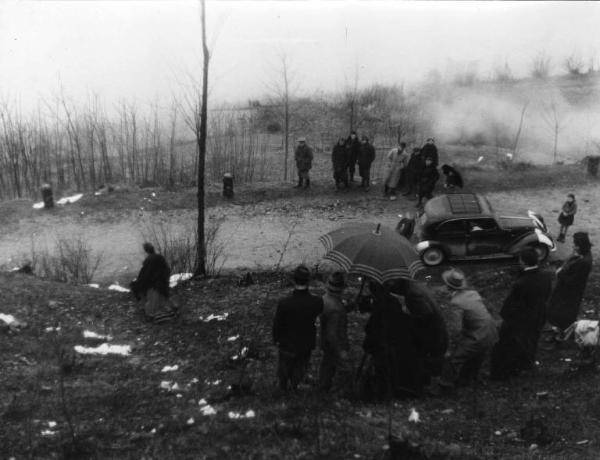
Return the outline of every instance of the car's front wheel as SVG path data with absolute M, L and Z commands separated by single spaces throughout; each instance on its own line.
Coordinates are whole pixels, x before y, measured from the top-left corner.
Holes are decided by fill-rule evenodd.
M 530 246 L 535 250 L 535 251 L 537 255 L 539 263 L 544 261 L 548 258 L 549 254 L 549 249 L 547 245 L 539 243 L 541 244 L 535 244 Z
M 423 261 L 425 265 L 430 266 L 436 266 L 441 264 L 445 260 L 445 255 L 443 251 L 438 247 L 429 247 L 423 251 L 421 256 Z

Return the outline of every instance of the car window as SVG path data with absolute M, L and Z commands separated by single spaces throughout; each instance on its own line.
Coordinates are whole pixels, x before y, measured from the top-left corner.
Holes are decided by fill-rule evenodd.
M 465 220 L 450 220 L 440 224 L 437 229 L 437 233 L 441 235 L 465 235 Z
M 494 219 L 485 218 L 487 219 L 469 219 L 468 223 L 468 227 L 470 232 L 479 231 L 490 231 L 497 230 L 498 226 Z

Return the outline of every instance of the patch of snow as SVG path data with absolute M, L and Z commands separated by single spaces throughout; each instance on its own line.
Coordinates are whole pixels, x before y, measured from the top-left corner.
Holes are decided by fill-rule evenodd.
M 484 159 L 484 157 L 482 156 L 480 156 L 477 161 L 477 163 L 479 163 L 483 161 Z
M 102 355 L 115 354 L 125 356 L 129 355 L 131 352 L 131 345 L 109 345 L 108 343 L 104 343 L 96 347 L 86 347 L 79 345 L 74 346 L 75 352 L 82 354 L 97 354 Z
M 10 325 L 16 322 L 16 318 L 13 315 L 0 313 L 0 321 L 3 321 L 5 324 Z
M 53 428 L 56 427 L 57 423 L 58 422 L 52 421 L 48 421 L 47 423 L 49 428 Z
M 57 432 L 52 430 L 46 429 L 44 430 L 42 430 L 41 433 L 42 436 L 54 436 Z
M 55 327 L 47 327 L 45 328 L 45 332 L 57 332 L 61 330 L 61 327 L 59 326 Z
M 219 379 L 213 381 L 207 380 L 205 380 L 205 383 L 209 385 L 215 386 L 220 384 L 222 381 Z
M 233 419 L 234 419 L 254 418 L 256 413 L 252 410 L 248 410 L 247 412 L 243 414 L 238 412 L 234 412 L 232 411 L 228 412 L 228 418 Z
M 506 156 L 508 160 L 512 160 L 513 158 L 513 154 L 511 153 L 506 153 Z
M 95 283 L 91 283 L 86 285 L 89 287 L 94 288 L 98 288 L 100 287 L 99 284 Z
M 108 288 L 108 290 L 112 290 L 120 292 L 129 292 L 131 291 L 127 288 L 125 288 L 116 283 L 111 285 Z
M 204 319 L 201 315 L 199 318 L 201 321 L 208 322 L 215 320 L 216 321 L 223 321 L 227 319 L 229 315 L 227 312 L 220 315 L 212 314 L 211 314 L 205 318 Z
M 163 373 L 170 372 L 178 370 L 178 365 L 175 365 L 171 366 L 167 365 L 163 367 L 161 371 Z
M 206 400 L 203 398 L 198 401 L 198 405 L 203 406 L 208 404 Z
M 187 420 L 186 424 L 188 425 L 192 425 L 196 422 L 195 421 L 193 417 L 191 417 Z
M 195 377 L 189 382 L 196 384 L 194 383 L 198 383 L 199 381 L 199 379 Z
M 411 411 L 409 416 L 408 419 L 409 422 L 418 423 L 420 422 L 420 417 L 419 413 L 414 409 L 416 408 L 411 408 Z
M 44 208 L 44 202 L 38 202 L 32 205 L 33 209 L 40 209 Z
M 175 287 L 179 282 L 185 281 L 190 279 L 194 276 L 193 275 L 192 273 L 178 273 L 180 274 L 175 274 L 170 276 L 169 280 L 169 284 L 171 288 Z
M 248 351 L 248 347 L 243 347 L 239 354 L 235 355 L 230 358 L 234 361 L 235 361 L 239 359 L 244 358 L 247 354 L 249 350 Z
M 227 338 L 227 340 L 228 342 L 232 342 L 238 340 L 240 336 L 238 335 L 234 336 L 232 336 Z
M 83 336 L 84 338 L 88 338 L 99 339 L 108 341 L 112 340 L 112 336 L 108 335 L 101 335 L 94 332 L 92 331 L 86 330 L 84 331 L 83 332 Z
M 169 391 L 176 391 L 180 390 L 180 388 L 177 382 L 167 381 L 161 381 L 160 386 L 160 388 Z
M 201 414 L 205 416 L 216 415 L 217 412 L 216 411 L 213 407 L 209 405 L 204 405 L 200 410 Z
M 83 194 L 77 194 L 72 196 L 66 197 L 64 197 L 57 201 L 56 204 L 62 205 L 74 203 L 83 197 Z

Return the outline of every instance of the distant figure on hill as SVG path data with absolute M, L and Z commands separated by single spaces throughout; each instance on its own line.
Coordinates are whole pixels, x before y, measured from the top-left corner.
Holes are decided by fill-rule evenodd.
M 433 193 L 436 184 L 439 179 L 439 173 L 432 160 L 430 157 L 425 157 L 425 166 L 419 175 L 418 198 L 417 207 L 424 205 L 423 200 L 427 201 L 433 197 Z
M 316 345 L 316 328 L 315 323 L 316 319 L 323 311 L 323 299 L 309 293 L 310 271 L 304 265 L 300 265 L 293 271 L 293 278 L 295 286 L 293 293 L 279 301 L 273 323 L 273 341 L 278 346 L 279 352 L 278 367 L 277 371 L 280 389 L 285 391 L 291 388 L 295 392 L 305 376 L 309 364 L 312 351 Z
M 138 300 L 147 318 L 156 323 L 164 322 L 174 318 L 177 315 L 175 309 L 171 308 L 168 301 L 169 295 L 169 287 L 170 269 L 165 259 L 162 255 L 155 253 L 154 245 L 147 242 L 142 245 L 144 250 L 147 255 L 144 261 L 141 269 L 136 279 L 130 283 L 131 291 Z
M 557 339 L 562 340 L 564 331 L 576 321 L 587 282 L 592 266 L 591 243 L 586 232 L 576 232 L 573 236 L 573 253 L 556 272 L 557 282 L 548 304 L 548 322 L 557 328 L 559 332 Z
M 348 176 L 350 180 L 350 182 L 354 182 L 355 167 L 357 162 L 360 150 L 360 142 L 357 135 L 356 131 L 351 131 L 350 136 L 346 139 Z
M 441 168 L 442 172 L 444 175 L 444 188 L 449 191 L 453 191 L 457 188 L 463 189 L 463 180 L 461 176 L 456 169 L 444 163 Z
M 428 138 L 425 143 L 421 149 L 421 152 L 424 158 L 431 158 L 433 165 L 437 168 L 439 163 L 438 150 L 436 146 L 433 138 Z
M 372 162 L 375 160 L 375 148 L 369 143 L 369 139 L 365 134 L 361 138 L 361 142 L 359 154 L 358 158 L 359 172 L 362 180 L 361 185 L 365 191 L 370 191 L 370 170 Z
M 298 145 L 295 151 L 295 158 L 298 175 L 298 183 L 294 188 L 300 188 L 303 186 L 306 188 L 310 187 L 310 181 L 309 172 L 312 167 L 313 154 L 312 149 L 308 146 L 304 137 L 298 138 Z
M 499 333 L 499 340 L 492 351 L 491 366 L 491 379 L 503 379 L 517 375 L 522 371 L 534 369 L 537 348 L 542 329 L 546 320 L 546 307 L 552 288 L 553 274 L 539 269 L 537 253 L 531 248 L 526 248 L 520 254 L 519 258 L 522 268 L 522 272 L 505 300 L 500 313 L 503 321 Z
M 406 143 L 400 142 L 398 147 L 391 150 L 387 155 L 388 165 L 388 169 L 384 183 L 384 195 L 387 196 L 389 195 L 391 200 L 396 200 L 396 189 L 402 186 L 405 181 L 405 172 L 409 159 L 409 155 L 406 151 Z
M 346 142 L 344 137 L 340 137 L 338 141 L 334 146 L 332 150 L 332 159 L 333 173 L 336 189 L 336 190 L 340 190 L 343 184 L 345 188 L 349 187 L 347 166 L 348 162 L 348 152 L 346 146 Z
M 565 241 L 566 234 L 569 226 L 573 225 L 574 220 L 574 216 L 577 211 L 577 205 L 574 194 L 570 193 L 567 195 L 567 199 L 562 206 L 561 213 L 559 214 L 558 221 L 560 225 L 560 232 L 557 241 L 561 243 Z

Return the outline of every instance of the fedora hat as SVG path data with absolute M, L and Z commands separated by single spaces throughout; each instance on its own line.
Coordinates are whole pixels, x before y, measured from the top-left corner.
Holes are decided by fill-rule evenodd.
M 329 292 L 338 293 L 342 292 L 345 286 L 345 281 L 344 276 L 342 272 L 333 272 L 329 277 L 327 281 L 326 288 Z
M 465 289 L 467 286 L 467 282 L 464 274 L 460 271 L 456 269 L 452 268 L 442 273 L 442 278 L 446 285 L 452 289 L 459 290 Z

